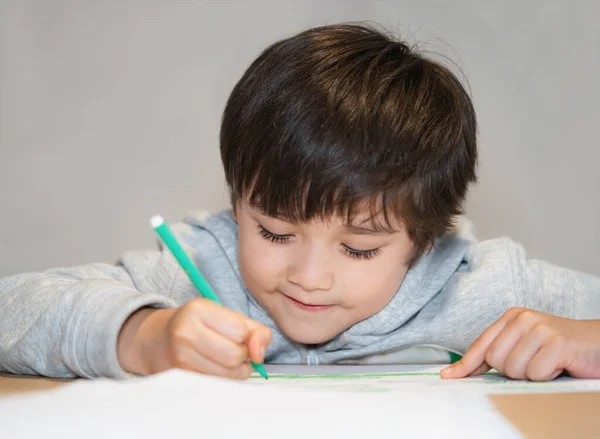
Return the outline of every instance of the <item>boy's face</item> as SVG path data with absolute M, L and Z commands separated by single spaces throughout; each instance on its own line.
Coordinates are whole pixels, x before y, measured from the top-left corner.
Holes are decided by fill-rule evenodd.
M 371 224 L 369 211 L 359 212 L 353 224 L 346 224 L 343 218 L 334 217 L 326 222 L 317 221 L 299 224 L 260 214 L 244 200 L 237 203 L 234 216 L 239 225 L 238 254 L 241 273 L 245 285 L 255 298 L 267 311 L 285 335 L 295 341 L 304 344 L 318 344 L 328 341 L 357 323 L 377 313 L 387 305 L 401 284 L 408 268 L 406 264 L 413 248 L 405 229 L 400 223 L 394 224 L 395 233 L 376 233 L 370 230 Z

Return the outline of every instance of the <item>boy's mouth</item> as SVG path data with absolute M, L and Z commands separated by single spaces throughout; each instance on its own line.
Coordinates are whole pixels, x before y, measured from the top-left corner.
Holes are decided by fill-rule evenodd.
M 323 311 L 331 308 L 335 305 L 328 304 L 330 305 L 311 304 L 302 302 L 287 295 L 283 294 L 283 296 L 287 299 L 294 305 L 302 310 L 315 312 L 318 311 Z

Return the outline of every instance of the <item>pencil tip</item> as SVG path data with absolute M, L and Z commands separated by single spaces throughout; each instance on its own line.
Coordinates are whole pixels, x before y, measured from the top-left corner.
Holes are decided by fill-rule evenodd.
M 266 371 L 263 365 L 261 364 L 257 364 L 255 369 L 257 370 L 262 377 L 268 380 L 268 376 Z

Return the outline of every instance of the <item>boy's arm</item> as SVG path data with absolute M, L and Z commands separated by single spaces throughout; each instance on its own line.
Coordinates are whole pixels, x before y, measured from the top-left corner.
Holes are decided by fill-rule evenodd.
M 513 379 L 528 379 L 536 381 L 552 380 L 564 372 L 579 378 L 600 378 L 600 277 L 556 266 L 543 261 L 527 259 L 522 248 L 506 239 L 501 241 L 508 254 L 509 271 L 519 307 L 509 309 L 496 321 L 487 327 L 472 344 L 461 360 L 441 372 L 443 378 L 461 378 L 472 375 L 479 375 L 493 368 Z
M 544 261 L 527 259 L 523 247 L 512 244 L 510 253 L 515 290 L 520 294 L 525 308 L 529 308 L 562 317 L 574 319 L 600 319 L 600 277 L 557 266 Z
M 178 278 L 179 268 L 167 250 L 148 252 L 132 252 L 125 255 L 117 265 L 95 264 L 67 269 L 60 269 L 37 273 L 26 273 L 0 279 L 0 371 L 24 374 L 38 374 L 57 377 L 70 376 L 95 377 L 122 377 L 127 376 L 118 363 L 116 344 L 120 329 L 131 314 L 143 307 L 163 308 L 178 306 L 171 298 Z

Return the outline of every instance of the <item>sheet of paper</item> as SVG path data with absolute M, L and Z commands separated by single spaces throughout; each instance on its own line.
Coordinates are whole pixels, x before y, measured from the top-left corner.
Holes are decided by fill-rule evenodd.
M 600 391 L 600 380 L 587 380 L 562 377 L 550 382 L 534 382 L 508 379 L 493 372 L 481 376 L 458 380 L 442 380 L 438 372 L 446 365 L 393 365 L 371 366 L 306 366 L 280 365 L 268 367 L 271 378 L 270 386 L 274 382 L 283 387 L 297 389 L 313 389 L 343 392 L 398 392 L 432 390 L 464 393 L 469 392 L 483 395 L 505 393 L 526 393 Z M 265 383 L 257 377 L 252 377 L 251 382 L 260 385 Z
M 306 438 L 337 437 L 348 439 L 371 437 L 450 438 L 498 438 L 507 439 L 521 437 L 492 408 L 491 404 L 483 394 L 414 383 L 404 388 L 394 385 L 393 391 L 373 391 L 373 376 L 353 377 L 330 373 L 328 377 L 290 378 L 289 368 L 285 373 L 275 373 L 269 381 L 254 379 L 241 383 L 202 376 L 181 371 L 170 371 L 152 377 L 121 382 L 108 380 L 82 381 L 53 390 L 0 399 L 0 429 L 2 437 L 11 438 L 122 438 L 142 437 L 146 439 L 183 438 Z M 391 389 L 390 385 L 381 381 L 376 387 L 383 385 Z M 365 389 L 360 382 L 369 382 Z

